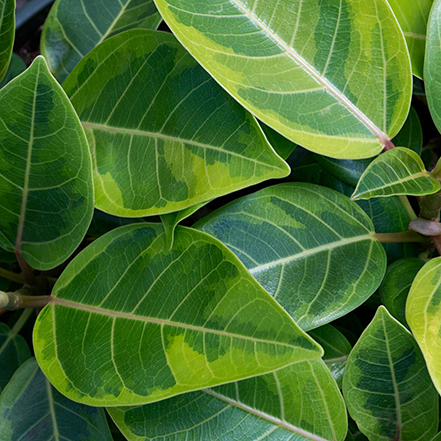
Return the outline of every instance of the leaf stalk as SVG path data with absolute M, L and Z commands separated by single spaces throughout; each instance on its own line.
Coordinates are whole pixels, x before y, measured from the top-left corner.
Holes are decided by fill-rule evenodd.
M 6 292 L 0 291 L 0 308 L 7 310 L 14 310 L 32 308 L 42 308 L 50 302 L 52 298 L 51 296 L 33 296 L 23 295 L 18 293 Z
M 408 230 L 403 232 L 389 233 L 377 233 L 373 236 L 381 243 L 424 243 L 428 241 L 427 237 L 422 236 L 414 231 Z

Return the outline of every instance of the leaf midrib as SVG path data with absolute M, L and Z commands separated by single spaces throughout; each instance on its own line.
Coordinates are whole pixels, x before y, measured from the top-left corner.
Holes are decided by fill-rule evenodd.
M 292 349 L 297 347 L 286 343 L 262 339 L 213 329 L 171 321 L 166 319 L 161 319 L 153 317 L 138 316 L 133 314 L 109 310 L 62 299 L 53 296 L 49 305 L 57 305 L 70 308 L 82 310 L 90 313 L 94 313 L 114 318 L 122 318 L 130 320 L 134 320 L 161 325 L 162 326 L 169 326 L 178 328 L 191 330 L 204 333 L 208 333 L 227 337 L 240 339 L 254 342 L 272 344 L 288 347 Z
M 110 126 L 103 124 L 87 122 L 82 122 L 82 126 L 86 129 L 99 130 L 107 132 L 149 137 L 157 140 L 158 139 L 186 144 L 202 148 L 206 150 L 211 150 L 218 151 L 224 154 L 237 157 L 244 160 L 256 163 L 271 169 L 281 170 L 282 168 L 242 155 L 238 153 L 223 149 L 223 148 L 202 143 L 192 140 L 184 139 L 160 133 L 150 132 L 141 130 L 124 128 Z
M 280 38 L 271 30 L 255 15 L 249 11 L 247 9 L 239 0 L 229 0 L 258 27 L 265 33 L 270 36 L 276 44 L 280 46 L 285 52 L 289 56 L 301 67 L 308 73 L 344 106 L 360 121 L 368 128 L 381 143 L 382 145 L 386 145 L 390 141 L 390 137 L 385 133 L 359 109 L 339 90 L 302 57 L 290 46 Z
M 345 238 L 341 240 L 333 242 L 314 248 L 303 251 L 297 254 L 269 262 L 265 264 L 257 266 L 253 268 L 247 270 L 252 274 L 282 265 L 284 265 L 293 261 L 316 254 L 323 251 L 329 251 L 334 249 L 340 246 L 344 246 L 348 244 L 359 242 L 366 240 L 375 240 L 374 233 L 365 235 L 357 236 L 350 238 Z
M 289 423 L 266 413 L 253 408 L 245 404 L 232 399 L 221 394 L 215 392 L 209 389 L 202 389 L 202 393 L 203 392 L 218 399 L 227 403 L 231 406 L 238 408 L 258 417 L 263 419 L 281 428 L 300 435 L 305 437 L 310 440 L 315 441 L 329 441 L 324 438 L 304 430 Z

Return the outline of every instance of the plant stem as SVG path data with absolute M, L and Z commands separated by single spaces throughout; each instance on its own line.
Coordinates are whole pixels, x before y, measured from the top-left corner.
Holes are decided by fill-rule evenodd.
M 33 270 L 30 266 L 25 260 L 18 250 L 15 251 L 16 256 L 24 277 L 25 283 L 30 286 L 35 286 L 36 282 L 35 280 L 35 276 Z
M 25 283 L 24 278 L 22 274 L 17 274 L 11 271 L 1 268 L 0 269 L 0 277 L 20 284 L 24 284 Z
M 30 309 L 25 309 L 9 333 L 13 335 L 14 336 L 18 334 L 26 323 L 34 311 L 32 308 L 28 308 Z
M 386 142 L 384 147 L 384 151 L 388 151 L 391 150 L 395 148 L 395 146 L 392 141 L 393 140 L 390 140 Z
M 373 236 L 381 243 L 404 243 L 419 242 L 423 243 L 428 241 L 428 239 L 424 237 L 413 231 L 408 230 L 408 231 L 393 233 L 377 233 Z
M 417 219 L 417 216 L 414 210 L 409 201 L 408 197 L 404 195 L 401 195 L 397 197 L 404 208 L 409 217 L 410 221 Z
M 23 295 L 16 293 L 8 293 L 0 291 L 0 308 L 8 310 L 12 310 L 30 308 L 41 308 L 45 306 L 49 303 L 52 298 L 51 296 L 31 296 Z

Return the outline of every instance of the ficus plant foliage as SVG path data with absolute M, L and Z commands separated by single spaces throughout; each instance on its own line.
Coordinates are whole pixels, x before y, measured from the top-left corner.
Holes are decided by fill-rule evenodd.
M 289 441 L 429 441 L 438 439 L 441 372 L 441 141 L 441 0 L 55 0 L 43 25 L 39 55 L 28 66 L 14 53 L 15 0 L 0 0 L 0 409 L 0 441 L 200 440 Z

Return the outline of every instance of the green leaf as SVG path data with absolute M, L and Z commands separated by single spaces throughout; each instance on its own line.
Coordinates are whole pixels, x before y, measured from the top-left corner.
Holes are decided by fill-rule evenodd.
M 161 21 L 161 17 L 154 4 L 153 0 L 56 0 L 48 16 L 43 29 L 41 41 L 41 52 L 47 59 L 51 70 L 59 81 L 63 82 L 79 61 L 95 47 L 110 37 L 125 31 L 136 28 L 157 29 Z
M 127 439 L 135 441 L 172 439 L 177 440 L 238 440 L 255 441 L 266 439 L 299 441 L 312 439 L 319 441 L 331 440 L 340 441 L 344 440 L 347 429 L 347 418 L 344 403 L 337 387 L 324 363 L 319 360 L 298 363 L 266 375 L 212 389 L 208 389 L 183 395 L 161 402 L 135 408 L 107 408 L 110 414 Z
M 318 327 L 346 314 L 366 301 L 379 286 L 386 268 L 386 257 L 380 243 L 375 239 L 372 223 L 365 213 L 350 199 L 330 189 L 309 184 L 289 183 L 267 188 L 228 204 L 195 224 L 195 227 L 217 238 L 231 249 L 241 260 L 256 279 L 288 312 L 305 331 Z
M 411 258 L 409 259 L 402 259 L 394 263 L 388 267 L 385 277 L 380 287 L 380 293 L 382 301 L 392 316 L 405 326 L 408 326 L 405 316 L 406 301 L 412 284 L 417 274 L 424 265 L 425 262 L 421 259 L 417 258 Z
M 331 371 L 333 377 L 341 389 L 344 371 L 349 354 L 352 350 L 352 346 L 343 334 L 334 327 L 330 325 L 326 325 L 308 332 L 309 334 L 315 341 L 321 345 L 324 350 L 323 360 Z
M 412 150 L 421 156 L 423 143 L 423 138 L 422 127 L 417 113 L 413 107 L 411 107 L 410 112 L 406 121 L 404 125 L 398 134 L 393 140 L 393 143 L 397 146 L 406 147 Z
M 0 0 L 0 49 L 1 47 L 0 56 L 0 82 L 5 77 L 10 63 L 13 47 L 15 35 L 15 0 Z
M 412 89 L 411 66 L 403 34 L 386 0 L 332 0 L 324 2 L 309 0 L 294 2 L 271 0 L 262 1 L 210 0 L 195 2 L 179 0 L 155 0 L 156 5 L 172 31 L 204 68 L 243 105 L 265 123 L 293 141 L 315 152 L 336 158 L 355 159 L 370 157 L 379 153 L 398 132 L 405 121 L 409 108 Z
M 435 193 L 441 189 L 439 181 L 430 173 L 425 170 L 424 164 L 418 154 L 411 150 L 406 148 L 397 147 L 381 155 L 372 162 L 367 168 L 360 179 L 353 195 L 351 199 L 369 199 L 373 197 L 387 197 L 395 195 L 426 195 Z
M 119 228 L 103 236 L 88 247 L 71 262 L 54 287 L 52 302 L 39 314 L 34 332 L 34 345 L 37 359 L 43 371 L 54 385 L 69 398 L 86 404 L 102 406 L 123 406 L 153 402 L 181 393 L 263 374 L 297 362 L 320 357 L 323 351 L 310 337 L 303 333 L 272 297 L 262 289 L 233 254 L 214 238 L 192 229 L 177 227 L 173 249 L 168 251 L 164 230 L 161 224 L 138 224 Z
M 95 163 L 95 190 L 97 207 L 111 214 L 128 217 L 138 217 L 175 212 L 268 179 L 284 177 L 289 173 L 289 167 L 272 149 L 254 118 L 223 91 L 184 49 L 171 34 L 155 31 L 133 30 L 104 42 L 83 59 L 65 82 L 64 87 L 71 99 L 89 136 Z M 125 63 L 115 63 L 114 59 L 122 59 Z
M 36 361 L 32 358 L 22 365 L 3 392 L 0 398 L 0 441 L 23 440 L 42 441 L 55 440 L 78 441 L 111 441 L 111 436 L 103 409 L 88 407 L 69 400 L 52 387 L 39 368 Z
M 173 213 L 166 214 L 161 216 L 161 220 L 164 227 L 166 236 L 167 244 L 168 248 L 171 249 L 173 245 L 175 229 L 180 222 L 186 219 L 196 212 L 201 208 L 208 204 L 212 200 L 204 202 L 180 211 Z
M 441 432 L 437 434 L 432 440 L 433 441 L 440 441 L 441 439 Z
M 17 55 L 13 53 L 6 74 L 3 79 L 0 83 L 0 88 L 2 88 L 14 78 L 26 70 L 26 66 L 23 60 Z
M 394 12 L 405 36 L 411 59 L 413 74 L 419 78 L 423 78 L 424 62 L 426 39 L 426 33 L 427 23 L 433 2 L 433 0 L 388 0 L 390 5 Z
M 42 270 L 48 270 L 64 262 L 76 249 L 85 235 L 93 214 L 93 187 L 90 155 L 86 139 L 75 111 L 61 88 L 49 72 L 43 57 L 38 57 L 29 69 L 0 90 L 0 137 L 2 141 L 0 148 L 0 205 L 2 212 L 0 219 L 0 246 L 8 251 L 18 250 L 32 267 Z
M 434 0 L 433 6 L 431 11 L 427 28 L 427 34 L 426 51 L 424 67 L 424 81 L 427 100 L 432 118 L 439 131 L 441 128 L 441 48 L 439 42 L 439 37 L 441 30 L 441 0 Z
M 114 216 L 110 215 L 99 210 L 95 210 L 91 224 L 87 233 L 90 236 L 97 238 L 105 234 L 110 231 L 119 227 L 136 223 L 144 223 L 148 219 L 152 222 L 154 218 L 126 218 Z
M 298 146 L 277 132 L 267 125 L 259 121 L 260 126 L 262 127 L 263 131 L 271 145 L 280 157 L 287 160 L 296 148 Z
M 381 306 L 370 325 L 366 329 L 355 346 L 349 357 L 343 382 L 344 397 L 350 414 L 360 429 L 371 441 L 390 440 L 422 440 L 429 439 L 436 434 L 438 425 L 438 395 L 432 383 L 419 348 L 411 334 Z
M 441 307 L 440 303 L 441 293 L 441 288 L 440 284 L 441 276 L 441 257 L 429 260 L 419 272 L 415 278 L 409 293 L 406 305 L 406 318 L 410 328 L 421 349 L 427 364 L 428 369 L 437 390 L 441 393 L 441 368 L 439 355 L 441 350 L 441 339 L 440 335 L 441 325 Z
M 2 391 L 20 365 L 28 359 L 31 355 L 28 345 L 23 337 L 18 334 L 19 330 L 17 326 L 14 326 L 11 330 L 5 323 L 0 323 L 0 392 Z M 27 310 L 21 316 L 22 320 L 18 320 L 19 327 L 21 330 L 23 318 L 25 321 L 33 310 Z

